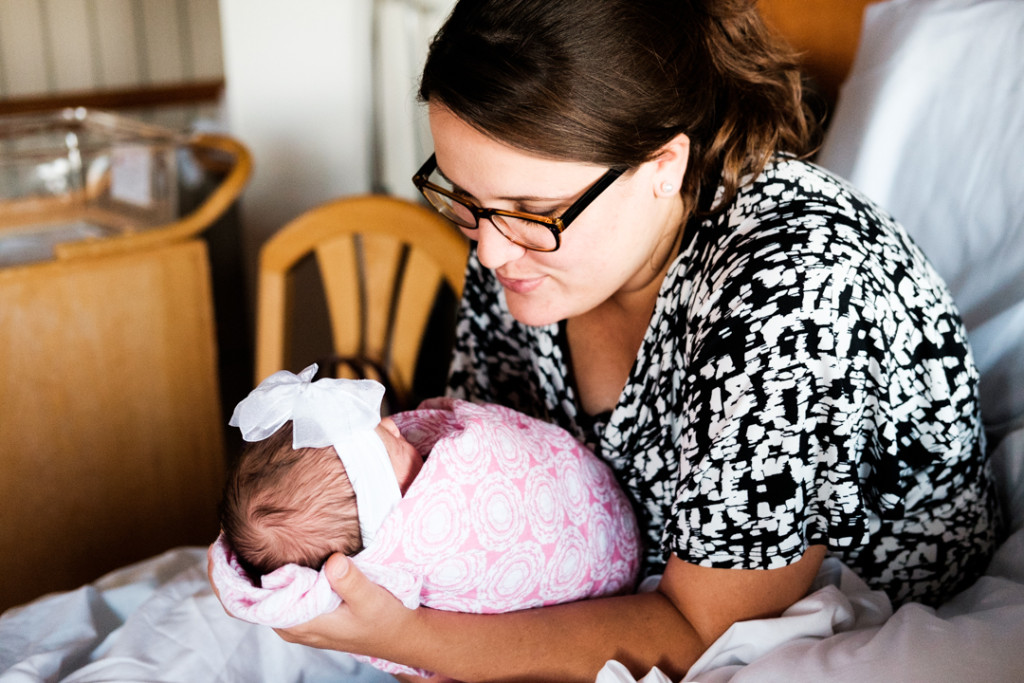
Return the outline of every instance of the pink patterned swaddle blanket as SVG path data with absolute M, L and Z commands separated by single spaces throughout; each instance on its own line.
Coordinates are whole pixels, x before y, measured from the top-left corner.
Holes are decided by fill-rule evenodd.
M 639 569 L 639 540 L 634 514 L 608 467 L 564 430 L 499 405 L 480 405 L 441 397 L 424 402 L 418 409 L 392 416 L 404 437 L 429 458 L 397 507 L 389 514 L 372 544 L 352 559 L 372 581 L 385 587 L 411 609 L 421 605 L 435 609 L 476 613 L 506 612 L 631 591 Z M 321 571 L 289 564 L 262 578 L 262 588 L 253 585 L 220 538 L 213 546 L 213 578 L 226 609 L 238 618 L 277 627 L 290 627 L 335 609 L 341 602 Z M 390 673 L 425 673 L 379 659 L 359 657 Z

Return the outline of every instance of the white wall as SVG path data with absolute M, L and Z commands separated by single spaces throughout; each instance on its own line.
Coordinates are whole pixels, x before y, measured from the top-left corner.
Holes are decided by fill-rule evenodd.
M 371 0 L 220 0 L 226 86 L 225 110 L 228 130 L 251 149 L 255 172 L 241 204 L 247 262 L 252 275 L 257 247 L 284 223 L 317 204 L 344 195 L 367 192 L 370 188 L 372 167 Z

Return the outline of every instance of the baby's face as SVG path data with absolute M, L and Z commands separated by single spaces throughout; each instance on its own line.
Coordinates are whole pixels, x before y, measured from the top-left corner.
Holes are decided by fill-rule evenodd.
M 391 418 L 386 417 L 381 420 L 375 431 L 382 440 L 388 453 L 397 478 L 402 495 L 404 496 L 407 489 L 419 472 L 423 464 L 423 458 L 415 448 L 401 434 L 397 426 Z

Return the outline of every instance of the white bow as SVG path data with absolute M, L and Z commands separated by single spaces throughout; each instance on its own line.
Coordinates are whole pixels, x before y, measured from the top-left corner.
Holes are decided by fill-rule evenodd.
M 326 378 L 313 382 L 318 365 L 312 364 L 297 375 L 287 371 L 276 372 L 267 378 L 236 406 L 228 425 L 239 427 L 246 442 L 260 441 L 270 436 L 289 420 L 293 421 L 293 445 L 294 449 L 333 446 L 342 461 L 356 497 L 363 546 L 367 548 L 386 517 L 402 498 L 397 478 L 383 442 L 374 430 L 380 422 L 380 407 L 385 389 L 376 381 Z

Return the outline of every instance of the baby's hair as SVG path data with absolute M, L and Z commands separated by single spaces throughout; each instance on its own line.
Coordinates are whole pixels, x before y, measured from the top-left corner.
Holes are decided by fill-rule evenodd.
M 242 567 L 255 579 L 285 564 L 294 563 L 318 569 L 334 551 L 352 555 L 362 549 L 355 495 L 342 463 L 333 447 L 292 449 L 293 428 L 290 421 L 266 439 L 246 444 L 241 455 L 229 472 L 220 507 L 220 522 L 225 538 L 236 554 Z

